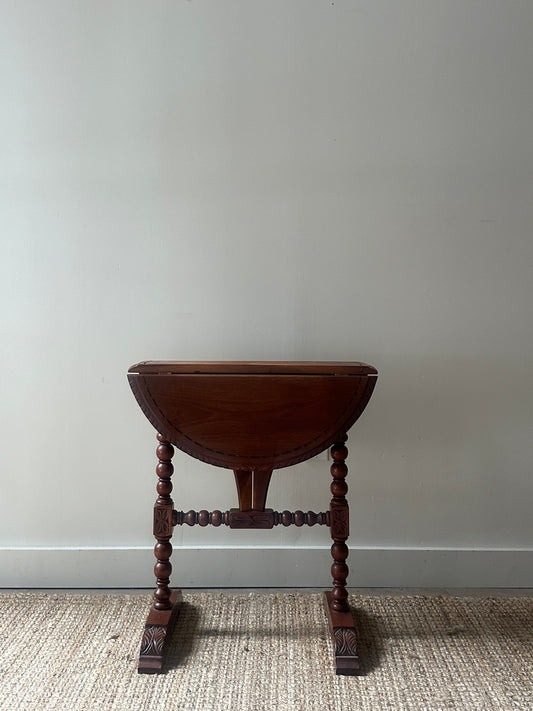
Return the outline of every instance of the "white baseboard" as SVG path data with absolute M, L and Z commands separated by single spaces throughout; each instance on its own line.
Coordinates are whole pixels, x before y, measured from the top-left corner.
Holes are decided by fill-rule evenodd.
M 350 571 L 348 585 L 352 587 L 440 587 L 533 588 L 533 549 L 475 549 L 359 548 L 353 547 L 348 560 Z M 173 570 L 171 586 L 184 588 L 235 587 L 329 587 L 331 558 L 329 547 L 269 548 L 245 547 L 215 547 L 195 548 L 175 547 L 172 558 Z M 14 548 L 0 548 L 0 588 L 149 588 L 153 586 L 153 568 L 154 560 L 152 548 L 128 547 L 70 548 Z

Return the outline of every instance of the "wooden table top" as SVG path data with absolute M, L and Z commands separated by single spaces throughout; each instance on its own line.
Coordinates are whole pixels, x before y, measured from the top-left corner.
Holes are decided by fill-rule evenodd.
M 132 366 L 128 372 L 128 379 L 138 403 L 151 424 L 173 444 L 197 459 L 222 467 L 234 469 L 281 468 L 303 461 L 324 450 L 347 432 L 363 411 L 372 393 L 377 377 L 377 369 L 363 363 L 329 362 L 209 361 L 145 361 Z

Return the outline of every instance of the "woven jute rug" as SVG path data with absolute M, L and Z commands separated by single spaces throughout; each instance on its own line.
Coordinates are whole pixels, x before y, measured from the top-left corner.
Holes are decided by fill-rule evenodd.
M 139 675 L 136 670 L 137 655 L 150 599 L 143 595 L 0 593 L 0 711 L 72 711 L 94 709 L 101 711 L 265 711 L 446 710 L 533 710 L 533 597 L 497 598 L 429 596 L 352 596 L 350 601 L 357 611 L 360 652 L 364 665 L 362 677 L 338 677 L 334 674 L 330 641 L 320 594 L 228 594 L 220 593 L 184 594 L 185 602 L 168 647 L 166 672 L 160 675 Z

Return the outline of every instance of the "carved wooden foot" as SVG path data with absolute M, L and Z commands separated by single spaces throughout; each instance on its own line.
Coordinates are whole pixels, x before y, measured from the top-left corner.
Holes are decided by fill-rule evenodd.
M 145 625 L 141 646 L 138 669 L 138 673 L 157 673 L 161 671 L 163 664 L 163 654 L 165 642 L 171 632 L 178 614 L 182 601 L 182 595 L 180 590 L 172 590 L 170 597 L 171 608 L 166 610 L 157 610 L 152 606 Z
M 329 627 L 333 642 L 336 672 L 337 675 L 355 675 L 361 673 L 360 664 L 357 649 L 357 645 L 354 621 L 352 614 L 349 610 L 340 612 L 332 609 L 333 596 L 331 592 L 324 592 L 324 605 L 328 620 Z

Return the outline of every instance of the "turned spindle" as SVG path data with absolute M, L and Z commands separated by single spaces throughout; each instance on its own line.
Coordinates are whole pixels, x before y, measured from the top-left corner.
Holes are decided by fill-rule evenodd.
M 210 512 L 206 510 L 197 511 L 191 510 L 186 512 L 180 511 L 173 511 L 173 525 L 186 525 L 190 526 L 199 525 L 203 527 L 210 525 L 217 527 L 223 525 L 235 528 L 271 528 L 278 525 L 288 526 L 293 525 L 300 527 L 305 525 L 309 526 L 320 525 L 329 525 L 330 512 L 320 512 L 316 513 L 312 511 L 304 512 L 300 510 L 293 512 L 288 511 L 278 512 L 268 509 L 261 511 L 254 510 L 242 511 L 234 509 L 224 512 L 217 510 Z
M 348 611 L 348 593 L 346 587 L 346 582 L 349 570 L 346 561 L 348 554 L 348 549 L 346 542 L 349 535 L 349 507 L 345 496 L 349 488 L 345 480 L 348 471 L 345 462 L 348 452 L 345 444 L 347 437 L 345 436 L 332 446 L 331 455 L 333 462 L 330 469 L 333 480 L 330 487 L 333 497 L 330 504 L 330 519 L 331 535 L 333 542 L 331 549 L 332 556 L 334 561 L 331 568 L 333 579 L 333 587 L 331 597 L 331 607 L 338 612 Z
M 154 551 L 157 561 L 154 567 L 154 571 L 156 578 L 156 588 L 154 595 L 153 607 L 158 610 L 168 610 L 173 606 L 170 599 L 171 593 L 169 585 L 172 568 L 170 561 L 172 550 L 171 538 L 173 529 L 173 502 L 170 495 L 173 489 L 171 478 L 174 470 L 171 460 L 174 453 L 174 449 L 170 442 L 161 434 L 157 434 L 158 444 L 156 451 L 158 460 L 156 471 L 158 477 L 157 490 L 158 495 L 154 507 L 154 534 L 156 541 Z

